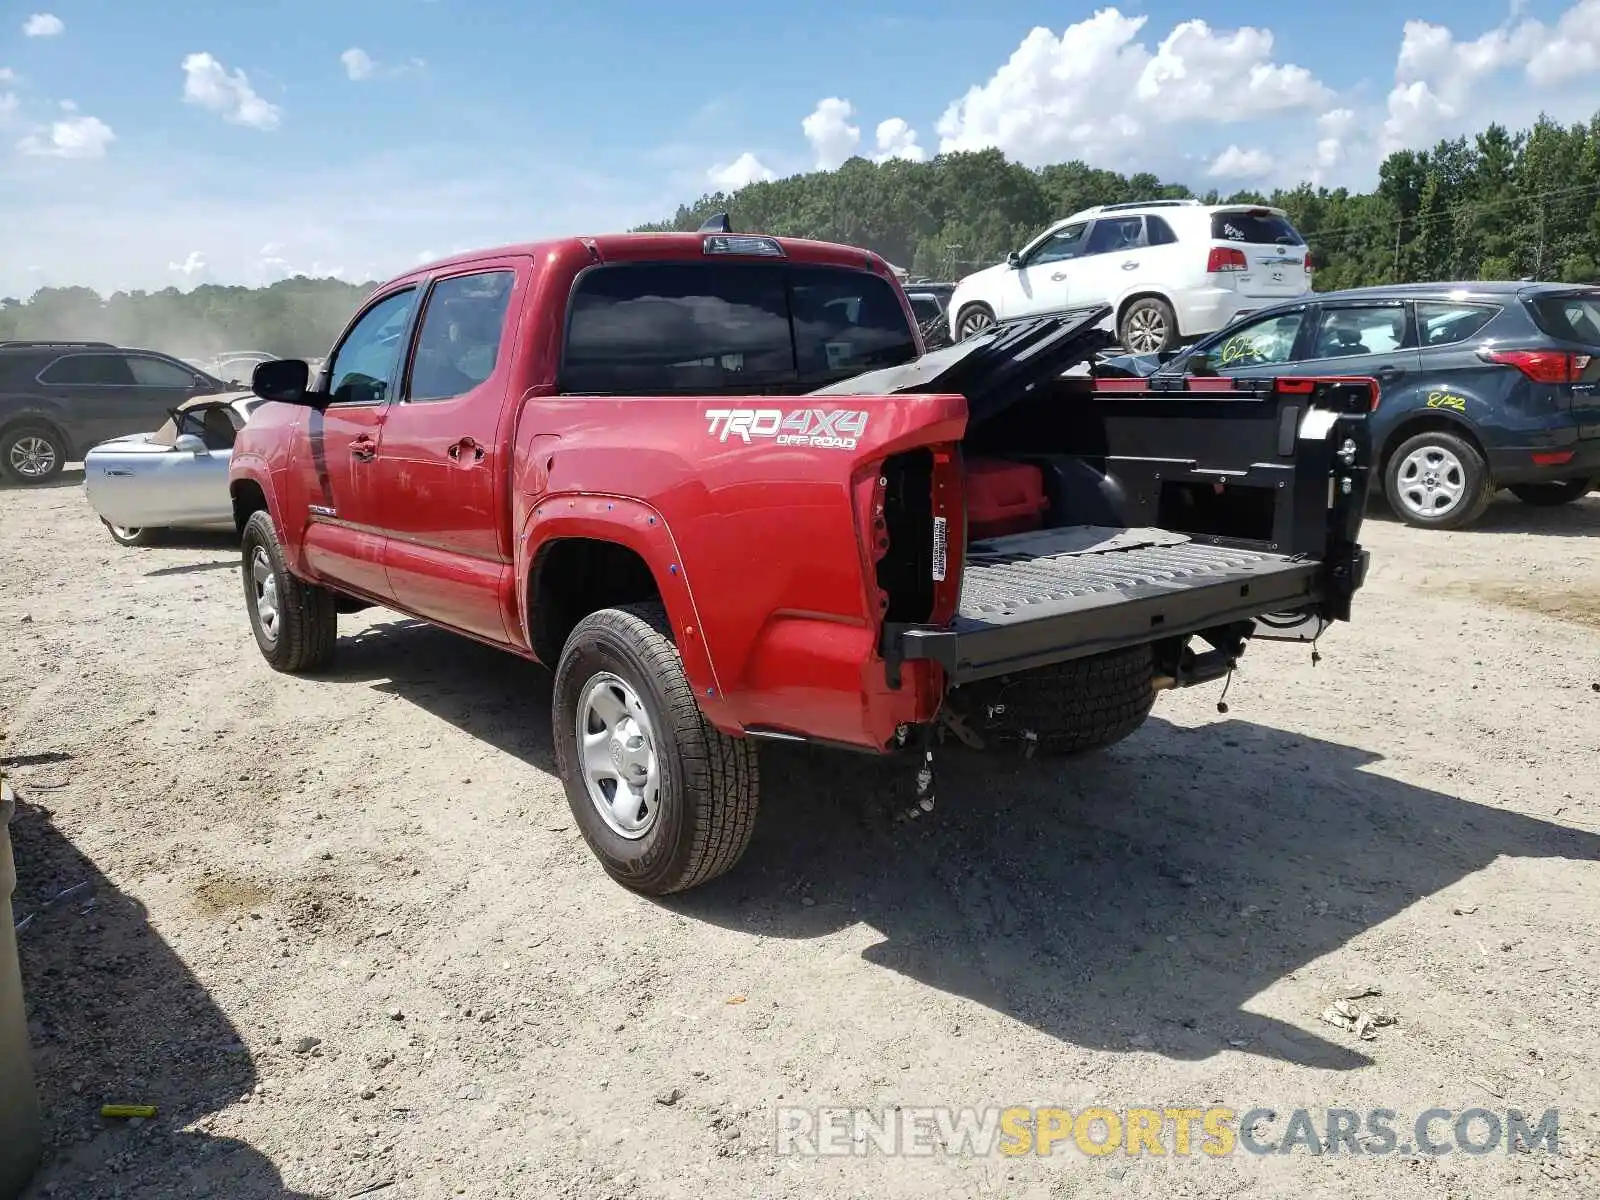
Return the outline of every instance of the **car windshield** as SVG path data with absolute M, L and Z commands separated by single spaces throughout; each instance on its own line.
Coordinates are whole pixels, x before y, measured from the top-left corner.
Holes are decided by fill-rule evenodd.
M 1304 240 L 1286 216 L 1264 209 L 1217 212 L 1212 217 L 1212 239 L 1252 244 L 1303 245 Z

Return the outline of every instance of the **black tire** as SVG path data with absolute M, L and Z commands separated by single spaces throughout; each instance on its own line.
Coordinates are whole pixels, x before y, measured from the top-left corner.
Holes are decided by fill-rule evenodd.
M 612 879 L 641 894 L 662 895 L 687 890 L 725 873 L 737 863 L 752 837 L 759 804 L 758 754 L 754 742 L 725 735 L 704 719 L 686 677 L 662 606 L 652 603 L 600 610 L 582 619 L 565 642 L 555 672 L 552 703 L 552 730 L 558 768 L 574 818 L 588 845 Z M 608 676 L 625 684 L 642 706 L 659 776 L 653 805 L 641 810 L 641 830 L 630 837 L 614 829 L 591 794 L 583 767 L 578 730 L 579 706 L 592 687 L 604 690 Z
M 952 700 L 969 726 L 981 736 L 987 747 L 1036 751 L 1050 755 L 1072 755 L 1105 748 L 1128 737 L 1142 726 L 1152 710 L 1155 698 L 1152 649 L 1147 644 L 965 685 L 952 692 Z
M 251 627 L 261 654 L 274 669 L 287 673 L 315 671 L 330 662 L 337 639 L 337 614 L 334 594 L 325 588 L 301 581 L 289 572 L 269 513 L 261 509 L 250 516 L 242 536 L 241 573 Z M 271 629 L 263 622 L 265 578 L 270 576 L 276 616 Z M 265 577 L 258 579 L 258 558 L 265 568 Z
M 156 539 L 159 531 L 151 528 L 137 527 L 118 527 L 103 519 L 104 524 L 113 540 L 119 545 L 127 547 L 143 547 L 151 545 Z
M 1458 530 L 1476 521 L 1492 499 L 1493 489 L 1487 464 L 1476 446 L 1459 434 L 1442 430 L 1429 430 L 1409 437 L 1398 445 L 1389 456 L 1384 471 L 1384 491 L 1390 507 L 1402 522 L 1420 528 Z M 1452 505 L 1430 509 L 1429 497 L 1439 495 L 1438 490 L 1429 491 L 1422 476 L 1412 478 L 1417 458 L 1425 459 L 1435 451 L 1443 468 L 1435 477 L 1441 481 L 1455 481 L 1460 491 Z
M 46 424 L 25 422 L 8 427 L 0 437 L 0 475 L 13 482 L 28 485 L 38 485 L 52 481 L 62 473 L 69 454 L 69 447 L 60 432 Z M 40 470 L 35 466 L 45 454 L 49 457 L 49 465 Z
M 1510 485 L 1508 489 L 1516 498 L 1527 504 L 1540 507 L 1555 507 L 1567 504 L 1582 498 L 1595 489 L 1600 480 L 1583 479 Z
M 1132 302 L 1124 311 L 1118 329 L 1119 342 L 1128 352 L 1142 354 L 1157 353 L 1175 347 L 1180 337 L 1174 310 L 1166 301 L 1155 297 L 1145 297 Z M 1141 342 L 1136 347 L 1135 340 Z
M 963 307 L 958 317 L 956 340 L 962 341 L 986 331 L 996 324 L 995 314 L 987 304 L 973 303 Z

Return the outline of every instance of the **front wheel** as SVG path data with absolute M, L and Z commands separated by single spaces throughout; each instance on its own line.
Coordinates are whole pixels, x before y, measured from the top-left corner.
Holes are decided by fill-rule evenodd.
M 745 851 L 753 831 L 758 807 L 759 777 L 756 747 L 747 739 L 727 737 L 704 719 L 688 682 L 663 609 L 658 603 L 599 610 L 580 621 L 564 644 L 556 669 L 552 703 L 552 729 L 558 767 L 572 813 L 586 842 L 611 877 L 633 891 L 658 895 L 684 891 L 731 870 Z
M 18 483 L 33 485 L 47 483 L 62 473 L 67 459 L 67 447 L 61 436 L 50 426 L 39 424 L 25 424 L 11 427 L 0 439 L 0 473 Z
M 152 544 L 158 532 L 154 529 L 139 527 L 119 526 L 103 520 L 104 524 L 113 540 L 119 545 L 127 547 L 144 547 Z
M 262 655 L 273 668 L 289 674 L 317 670 L 331 660 L 337 637 L 336 596 L 325 588 L 301 581 L 289 572 L 270 514 L 263 510 L 251 514 L 242 537 L 242 573 L 247 609 L 252 629 Z
M 1459 529 L 1475 521 L 1487 507 L 1492 496 L 1488 467 L 1482 455 L 1470 441 L 1455 433 L 1437 430 L 1416 434 L 1400 444 L 1389 457 L 1384 480 L 1385 497 L 1402 521 L 1417 528 Z
M 1540 507 L 1555 507 L 1567 504 L 1582 498 L 1595 488 L 1600 481 L 1584 478 L 1584 479 L 1511 485 L 1508 489 L 1516 498 L 1527 504 Z

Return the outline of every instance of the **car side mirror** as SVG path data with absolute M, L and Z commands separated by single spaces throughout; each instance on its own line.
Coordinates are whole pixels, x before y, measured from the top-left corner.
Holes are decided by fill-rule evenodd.
M 1020 254 L 1017 250 L 1012 250 L 1007 253 L 1005 262 L 1007 266 L 1013 269 L 1018 269 L 1021 265 L 1021 259 Z
M 310 370 L 307 361 L 296 359 L 279 359 L 258 364 L 252 372 L 251 391 L 263 400 L 314 407 L 309 390 Z
M 201 437 L 193 434 L 181 434 L 174 439 L 173 449 L 181 453 L 190 453 L 198 456 L 208 454 L 209 451 Z

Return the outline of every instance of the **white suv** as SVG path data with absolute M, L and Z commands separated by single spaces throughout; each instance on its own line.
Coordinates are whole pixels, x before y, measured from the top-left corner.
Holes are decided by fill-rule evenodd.
M 947 308 L 952 334 L 959 341 L 1003 321 L 1102 304 L 1113 305 L 1112 324 L 1124 348 L 1133 353 L 1154 353 L 1221 328 L 1241 314 L 1311 291 L 1312 262 L 1305 242 L 1281 209 L 1250 205 L 1205 205 L 1192 199 L 1105 205 L 1087 209 L 1056 223 L 1002 263 L 967 276 L 957 285 Z

